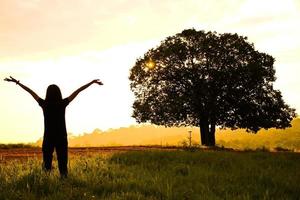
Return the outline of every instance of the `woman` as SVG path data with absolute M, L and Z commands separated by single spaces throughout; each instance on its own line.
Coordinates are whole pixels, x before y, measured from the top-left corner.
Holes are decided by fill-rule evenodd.
M 14 82 L 30 94 L 36 100 L 43 110 L 44 118 L 44 133 L 42 149 L 43 155 L 43 169 L 47 171 L 51 171 L 52 165 L 52 161 L 54 149 L 56 150 L 57 158 L 58 162 L 59 170 L 61 177 L 67 177 L 68 172 L 67 168 L 68 156 L 68 147 L 67 134 L 65 120 L 65 109 L 68 104 L 82 91 L 87 88 L 94 83 L 101 85 L 103 85 L 99 79 L 96 79 L 81 87 L 72 93 L 68 98 L 62 99 L 61 91 L 58 86 L 54 85 L 48 86 L 45 100 L 41 99 L 36 93 L 16 79 L 10 76 L 10 78 L 3 79 L 6 81 Z

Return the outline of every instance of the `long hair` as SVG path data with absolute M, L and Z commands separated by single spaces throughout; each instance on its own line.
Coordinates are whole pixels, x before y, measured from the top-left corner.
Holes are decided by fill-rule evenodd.
M 51 84 L 53 85 L 49 85 L 46 92 L 46 96 L 45 101 L 51 103 L 57 103 L 61 101 L 62 99 L 62 95 L 60 89 L 57 85 Z

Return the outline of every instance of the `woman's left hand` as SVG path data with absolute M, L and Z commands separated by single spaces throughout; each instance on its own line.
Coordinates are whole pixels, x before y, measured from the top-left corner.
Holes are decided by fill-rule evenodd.
M 4 81 L 13 82 L 17 84 L 20 82 L 11 76 L 9 77 L 11 78 L 5 78 Z

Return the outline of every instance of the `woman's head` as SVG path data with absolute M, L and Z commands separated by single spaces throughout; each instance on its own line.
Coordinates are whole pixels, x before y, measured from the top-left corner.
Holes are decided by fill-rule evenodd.
M 47 89 L 46 95 L 46 99 L 44 99 L 48 102 L 58 102 L 62 100 L 62 95 L 60 90 L 58 86 L 53 84 L 51 85 L 49 85 Z

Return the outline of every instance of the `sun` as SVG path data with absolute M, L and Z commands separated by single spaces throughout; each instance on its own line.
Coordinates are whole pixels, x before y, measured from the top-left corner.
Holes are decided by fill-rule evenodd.
M 153 69 L 155 66 L 155 62 L 151 59 L 148 61 L 147 61 L 146 65 L 148 69 Z

